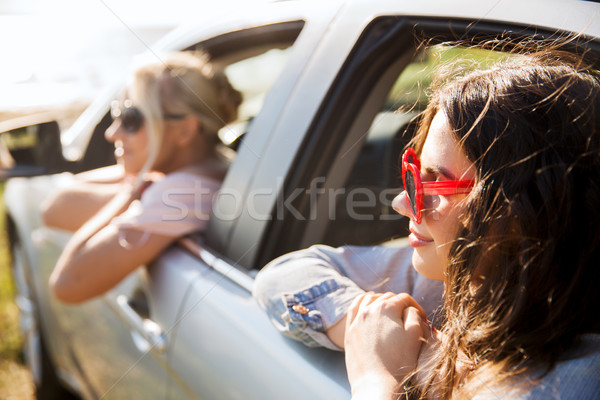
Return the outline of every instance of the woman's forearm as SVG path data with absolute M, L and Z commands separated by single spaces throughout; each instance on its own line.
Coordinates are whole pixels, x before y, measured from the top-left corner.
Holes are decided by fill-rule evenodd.
M 51 195 L 42 205 L 42 219 L 45 226 L 70 231 L 76 231 L 92 218 L 116 196 L 124 188 L 123 184 L 98 184 L 82 183 L 75 186 L 62 189 L 60 189 Z
M 86 253 L 91 246 L 88 242 L 100 231 L 109 224 L 114 217 L 124 212 L 132 201 L 133 197 L 130 191 L 125 191 L 115 195 L 108 203 L 79 229 L 74 234 L 65 247 L 50 278 L 50 287 L 58 298 L 64 297 L 64 293 L 69 291 L 69 287 L 76 286 L 72 283 L 77 281 L 79 276 L 84 273 L 83 269 L 87 267 Z M 88 243 L 88 249 L 83 248 Z

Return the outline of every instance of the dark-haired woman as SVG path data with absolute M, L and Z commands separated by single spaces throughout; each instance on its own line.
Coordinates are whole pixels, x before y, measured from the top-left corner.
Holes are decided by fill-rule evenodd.
M 445 282 L 440 329 L 431 329 L 424 312 L 409 294 L 368 293 L 357 296 L 347 312 L 345 325 L 337 337 L 343 337 L 349 378 L 354 399 L 394 399 L 408 392 L 421 398 L 464 399 L 522 398 L 527 399 L 594 399 L 600 396 L 600 295 L 600 136 L 600 76 L 578 58 L 558 51 L 544 51 L 518 55 L 485 71 L 475 71 L 439 85 L 421 119 L 418 133 L 402 160 L 405 189 L 394 201 L 395 210 L 409 217 L 413 268 L 426 277 Z

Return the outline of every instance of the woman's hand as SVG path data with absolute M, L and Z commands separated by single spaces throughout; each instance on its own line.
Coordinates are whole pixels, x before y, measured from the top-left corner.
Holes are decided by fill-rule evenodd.
M 399 385 L 406 376 L 415 369 L 423 340 L 424 332 L 427 328 L 425 313 L 415 300 L 407 294 L 394 294 L 390 293 L 380 294 L 367 293 L 358 297 L 351 306 L 347 315 L 345 341 L 346 365 L 354 399 L 392 399 L 399 390 Z

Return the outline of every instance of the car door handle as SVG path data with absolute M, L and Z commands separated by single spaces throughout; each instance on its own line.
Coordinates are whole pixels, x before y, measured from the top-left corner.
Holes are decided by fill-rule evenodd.
M 134 333 L 140 336 L 149 346 L 149 350 L 153 349 L 161 353 L 165 352 L 167 341 L 161 327 L 155 322 L 149 319 L 141 317 L 131 306 L 126 295 L 120 295 L 116 297 L 117 311 L 119 315 Z

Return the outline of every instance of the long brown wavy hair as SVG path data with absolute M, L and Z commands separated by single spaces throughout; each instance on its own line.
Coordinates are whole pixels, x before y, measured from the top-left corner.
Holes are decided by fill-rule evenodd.
M 420 152 L 433 118 L 438 111 L 446 114 L 460 148 L 476 168 L 476 186 L 467 199 L 467 207 L 451 250 L 445 281 L 443 332 L 445 336 L 430 365 L 418 372 L 428 382 L 420 395 L 447 398 L 468 398 L 485 387 L 494 387 L 527 373 L 535 381 L 553 368 L 565 350 L 575 345 L 580 334 L 600 331 L 600 196 L 600 80 L 598 72 L 584 63 L 582 58 L 564 51 L 535 49 L 532 53 L 523 51 L 487 70 L 472 72 L 444 84 L 436 89 L 420 123 L 413 145 Z M 456 371 L 461 358 L 468 360 L 467 372 L 461 376 Z

